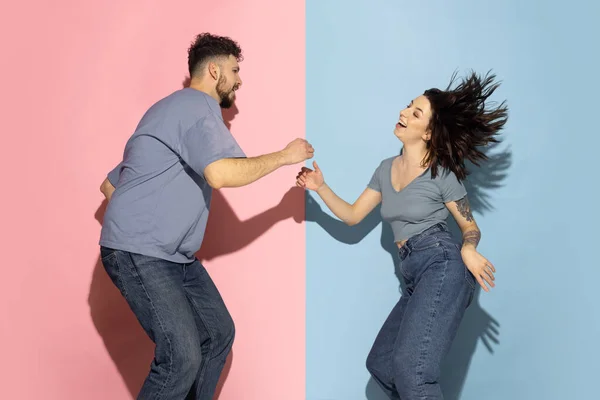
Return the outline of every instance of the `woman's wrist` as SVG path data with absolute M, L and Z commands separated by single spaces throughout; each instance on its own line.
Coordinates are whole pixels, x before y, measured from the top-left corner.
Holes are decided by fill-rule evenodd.
M 329 187 L 327 185 L 324 181 L 323 184 L 322 184 L 316 189 L 316 193 L 320 195 L 321 195 L 321 193 Z

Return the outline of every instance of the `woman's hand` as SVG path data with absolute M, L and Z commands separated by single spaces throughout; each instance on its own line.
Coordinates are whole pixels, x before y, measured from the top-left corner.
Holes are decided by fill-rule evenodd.
M 489 290 L 485 283 L 486 283 L 491 287 L 495 287 L 494 281 L 495 279 L 494 274 L 496 271 L 494 266 L 484 257 L 476 251 L 476 249 L 471 246 L 461 249 L 462 258 L 469 271 L 473 274 L 475 278 L 482 288 L 487 292 L 489 292 Z
M 313 161 L 314 171 L 307 167 L 303 167 L 297 176 L 297 180 L 296 185 L 303 188 L 310 190 L 317 191 L 324 185 L 324 178 L 322 173 L 320 169 L 315 161 Z

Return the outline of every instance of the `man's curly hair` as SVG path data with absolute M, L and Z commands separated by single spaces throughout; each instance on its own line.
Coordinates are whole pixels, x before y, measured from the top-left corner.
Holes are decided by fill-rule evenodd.
M 231 55 L 235 57 L 238 61 L 242 61 L 242 51 L 239 45 L 229 37 L 219 36 L 208 33 L 202 33 L 197 35 L 194 41 L 188 49 L 188 66 L 190 77 L 198 75 L 206 63 L 211 59 L 219 57 L 227 57 Z
M 446 90 L 430 89 L 425 91 L 424 95 L 430 101 L 432 112 L 429 127 L 431 134 L 431 138 L 427 143 L 428 153 L 423 161 L 424 165 L 430 165 L 432 176 L 436 177 L 438 167 L 448 169 L 454 173 L 459 180 L 464 180 L 468 174 L 465 164 L 466 159 L 478 166 L 480 161 L 486 160 L 487 156 L 479 148 L 498 141 L 497 136 L 507 121 L 508 110 L 504 101 L 496 107 L 487 107 L 486 102 L 498 87 L 500 83 L 494 82 L 495 75 L 486 74 L 483 78 L 472 72 L 467 78 L 463 79 L 455 89 L 450 89 L 456 77 L 455 72 Z

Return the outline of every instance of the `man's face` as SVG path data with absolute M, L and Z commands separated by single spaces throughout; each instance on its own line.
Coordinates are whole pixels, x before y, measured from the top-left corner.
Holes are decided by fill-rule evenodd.
M 235 91 L 241 86 L 242 82 L 239 74 L 240 68 L 238 62 L 234 56 L 231 55 L 219 64 L 221 73 L 217 82 L 216 90 L 220 100 L 220 106 L 226 109 L 231 107 L 235 101 Z

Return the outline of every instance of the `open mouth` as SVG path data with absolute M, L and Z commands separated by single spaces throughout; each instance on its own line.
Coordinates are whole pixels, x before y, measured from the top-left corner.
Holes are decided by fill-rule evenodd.
M 401 121 L 398 121 L 397 125 L 401 127 L 405 128 L 408 126 L 400 120 Z

